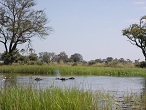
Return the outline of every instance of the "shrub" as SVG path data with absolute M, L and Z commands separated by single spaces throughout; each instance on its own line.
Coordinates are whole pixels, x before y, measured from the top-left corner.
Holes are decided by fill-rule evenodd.
M 146 61 L 142 61 L 141 63 L 140 61 L 139 67 L 144 68 L 146 68 Z

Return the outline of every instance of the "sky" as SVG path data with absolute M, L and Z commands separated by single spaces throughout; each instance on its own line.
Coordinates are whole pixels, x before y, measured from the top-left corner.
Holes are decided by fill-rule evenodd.
M 43 52 L 54 52 L 58 54 L 63 51 L 69 56 L 75 53 L 78 53 L 82 55 L 84 60 L 88 61 L 97 59 L 99 58 L 104 59 L 108 57 L 129 59 L 134 60 L 140 59 L 141 61 L 144 60 L 143 54 L 139 48 L 131 44 L 126 37 L 127 36 L 122 36 L 122 30 L 129 27 L 132 23 L 139 23 L 139 19 L 146 14 L 146 0 L 36 0 L 37 4 L 36 9 L 43 9 L 45 12 L 49 20 L 48 26 L 51 26 L 54 30 L 44 41 L 38 38 L 32 39 L 32 48 L 34 48 L 36 53 Z M 19 46 L 20 50 L 23 46 Z M 3 52 L 3 47 L 0 52 Z

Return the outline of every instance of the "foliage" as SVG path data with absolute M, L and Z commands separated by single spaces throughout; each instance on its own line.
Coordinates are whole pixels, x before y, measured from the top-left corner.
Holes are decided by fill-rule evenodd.
M 129 27 L 128 28 L 123 30 L 123 35 L 127 37 L 132 44 L 135 45 L 141 49 L 143 54 L 145 58 L 146 61 L 146 16 L 143 16 L 140 20 L 139 24 L 133 24 Z
M 28 57 L 30 61 L 37 61 L 38 59 L 38 58 L 37 54 L 33 53 L 31 53 Z
M 39 55 L 39 60 L 42 62 L 48 63 L 53 62 L 57 62 L 58 61 L 58 57 L 54 52 L 48 53 L 50 52 L 40 52 Z
M 68 55 L 64 52 L 60 52 L 60 54 L 58 54 L 58 62 L 64 61 L 62 62 L 68 62 Z
M 44 62 L 49 63 L 50 61 L 50 56 L 48 52 L 42 52 L 40 53 L 39 54 L 39 58 L 41 62 Z
M 113 58 L 111 57 L 107 57 L 106 59 L 106 63 L 109 63 L 113 61 Z
M 136 65 L 137 67 L 146 68 L 146 61 L 144 61 L 140 62 L 140 63 Z
M 2 54 L 1 60 L 2 59 L 3 60 L 5 64 L 9 64 L 11 61 L 11 63 L 14 62 L 18 62 L 20 60 L 21 56 L 18 51 L 19 50 L 16 50 L 10 53 L 6 53 L 6 52 Z
M 94 60 L 92 60 L 88 62 L 88 65 L 95 65 L 96 63 L 96 61 Z
M 21 56 L 19 60 L 19 63 L 22 64 L 27 64 L 29 61 L 29 57 L 27 56 Z
M 71 55 L 70 59 L 74 62 L 79 62 L 83 61 L 83 58 L 81 54 L 77 53 L 76 53 L 72 55 Z
M 41 65 L 46 64 L 58 63 L 64 65 L 62 64 L 67 64 L 75 66 L 80 65 L 84 65 L 100 67 L 123 67 L 121 68 L 128 67 L 134 67 L 135 64 L 136 66 L 137 67 L 141 67 L 137 65 L 139 65 L 139 59 L 134 62 L 133 62 L 129 59 L 120 58 L 120 59 L 109 57 L 108 57 L 105 59 L 101 59 L 101 58 L 93 60 L 88 61 L 88 62 L 83 60 L 82 55 L 76 53 L 70 56 L 70 58 L 68 58 L 68 55 L 64 52 L 60 52 L 58 55 L 53 52 L 41 52 L 40 51 L 39 56 L 35 53 L 34 49 L 30 48 L 32 49 L 29 49 L 29 55 L 28 52 L 26 54 L 26 50 L 22 49 L 19 52 L 17 49 L 17 54 L 15 54 L 15 57 L 18 59 L 14 61 L 15 63 L 24 64 L 29 64 L 33 65 L 37 64 Z
M 5 49 L 5 57 L 9 57 L 4 59 L 8 60 L 4 62 L 8 64 L 13 62 L 15 60 L 11 60 L 14 58 L 8 58 L 15 54 L 13 52 L 16 50 L 18 45 L 21 44 L 27 43 L 30 44 L 31 42 L 32 37 L 37 37 L 45 39 L 44 38 L 53 30 L 49 27 L 45 25 L 49 22 L 48 21 L 47 18 L 43 10 L 34 10 L 33 8 L 36 4 L 34 0 L 1 0 L 0 5 L 0 42 L 4 45 Z
M 50 58 L 50 62 L 57 62 L 58 58 L 58 54 L 57 56 L 54 52 L 50 52 L 52 53 L 49 53 Z

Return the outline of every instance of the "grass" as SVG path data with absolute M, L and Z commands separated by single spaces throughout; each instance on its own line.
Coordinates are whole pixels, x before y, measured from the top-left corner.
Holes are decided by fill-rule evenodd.
M 118 101 L 116 97 L 104 92 L 105 91 L 98 91 L 94 93 L 90 91 L 88 91 L 80 90 L 76 88 L 68 89 L 50 88 L 43 90 L 39 90 L 28 86 L 26 87 L 11 87 L 5 88 L 0 91 L 0 110 L 109 110 L 113 109 L 116 110 L 120 110 L 127 107 L 128 108 L 130 107 L 136 110 L 138 109 L 136 107 L 141 110 L 143 109 L 145 110 L 146 108 L 146 104 L 145 106 L 146 100 L 146 93 L 142 93 L 141 95 L 134 94 L 130 94 L 127 96 L 122 96 L 122 101 Z
M 28 74 L 26 73 L 31 74 L 43 74 L 54 75 L 55 71 L 58 70 L 60 71 L 61 75 L 94 75 L 111 76 L 137 76 L 146 77 L 146 69 L 138 68 L 118 68 L 106 67 L 102 67 L 86 66 L 79 66 L 63 65 L 45 65 L 41 66 L 37 65 L 13 65 L 9 66 L 0 66 L 0 73 L 21 73 Z
M 1 88 L 0 93 L 0 110 L 42 110 L 40 109 L 47 110 L 112 110 L 110 109 L 116 110 L 129 109 L 136 110 L 140 109 L 141 110 L 145 110 L 146 108 L 146 93 L 144 90 L 141 94 L 133 93 L 129 93 L 128 95 L 118 96 L 113 95 L 109 93 L 105 93 L 105 91 L 98 91 L 96 92 L 80 90 L 76 88 L 67 89 L 53 88 L 55 87 L 45 89 L 43 90 L 39 90 L 28 86 L 26 87 L 22 86 L 16 87 L 11 87 Z M 59 70 L 61 75 L 95 75 L 116 76 L 137 76 L 146 77 L 146 69 L 136 68 L 118 68 L 106 67 L 86 66 L 82 66 L 60 65 L 41 65 L 43 66 L 35 65 L 11 65 L 7 66 L 0 66 L 0 73 L 7 73 L 38 74 L 42 74 L 54 75 L 55 71 Z
M 97 104 L 93 105 L 92 102 L 96 99 L 92 99 L 94 98 L 90 92 L 86 92 L 80 91 L 76 89 L 70 89 L 72 90 L 66 89 L 64 90 L 55 88 L 51 89 L 42 90 L 38 90 L 30 88 L 27 88 L 25 89 L 21 87 L 16 88 L 12 87 L 10 88 L 8 88 L 0 92 L 0 109 L 3 110 L 93 110 L 93 109 L 98 107 Z

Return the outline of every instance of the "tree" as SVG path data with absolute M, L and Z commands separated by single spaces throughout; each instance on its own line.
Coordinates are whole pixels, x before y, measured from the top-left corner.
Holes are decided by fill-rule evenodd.
M 2 58 L 1 59 L 6 62 L 3 63 L 8 63 L 5 61 L 9 61 L 18 62 L 21 56 L 18 50 L 15 49 L 11 54 L 6 54 L 5 51 L 2 55 Z
M 30 61 L 37 61 L 38 59 L 38 58 L 37 54 L 33 53 L 31 53 L 28 57 Z
M 42 39 L 43 37 L 43 39 L 52 31 L 51 27 L 47 26 L 48 20 L 43 10 L 34 10 L 33 8 L 36 4 L 34 0 L 1 0 L 0 3 L 0 42 L 4 45 L 5 49 L 5 53 L 7 57 L 10 56 L 14 55 L 14 52 L 17 48 L 18 44 L 22 44 L 26 43 L 30 44 L 31 42 L 32 37 L 38 37 Z M 9 60 L 9 58 L 4 58 L 7 59 L 4 64 L 8 64 L 13 63 L 13 60 Z
M 124 58 L 120 58 L 118 61 L 122 63 L 125 63 L 126 62 Z
M 146 60 L 146 16 L 143 16 L 140 20 L 139 24 L 133 24 L 129 27 L 127 28 L 122 31 L 124 36 L 126 36 L 133 45 L 135 45 L 141 49 L 143 54 L 145 58 L 145 62 Z
M 58 62 L 63 61 L 63 62 L 67 62 L 68 60 L 68 55 L 64 52 L 60 52 L 60 54 L 58 54 Z
M 102 63 L 103 62 L 101 58 L 97 59 L 95 59 L 95 62 L 100 63 Z
M 51 63 L 52 62 L 57 62 L 58 57 L 59 56 L 54 53 L 55 52 L 50 52 L 52 53 L 49 53 Z
M 113 58 L 111 57 L 107 57 L 106 59 L 106 63 L 109 63 L 113 61 Z
M 39 53 L 39 58 L 42 62 L 49 63 L 50 61 L 50 54 L 47 52 L 43 52 Z
M 76 53 L 72 55 L 71 55 L 70 59 L 74 62 L 79 62 L 83 61 L 83 58 L 81 54 Z

